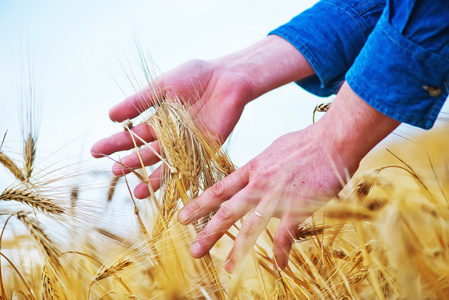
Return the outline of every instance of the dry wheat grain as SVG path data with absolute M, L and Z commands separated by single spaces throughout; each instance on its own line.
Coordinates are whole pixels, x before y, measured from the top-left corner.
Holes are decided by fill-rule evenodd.
M 8 169 L 18 180 L 23 181 L 25 180 L 25 177 L 24 177 L 22 172 L 12 160 L 7 155 L 0 151 L 0 163 Z
M 13 214 L 16 218 L 22 222 L 29 231 L 31 235 L 39 245 L 44 253 L 47 257 L 50 263 L 51 263 L 55 266 L 59 266 L 59 260 L 60 256 L 59 252 L 53 243 L 44 231 L 40 223 L 35 219 L 29 216 L 29 212 L 20 211 Z
M 56 214 L 56 215 L 64 213 L 64 210 L 60 206 L 56 205 L 53 201 L 48 198 L 43 197 L 36 193 L 20 188 L 6 188 L 0 196 L 0 200 L 7 201 L 15 201 L 23 203 L 33 207 L 41 211 L 52 214 Z

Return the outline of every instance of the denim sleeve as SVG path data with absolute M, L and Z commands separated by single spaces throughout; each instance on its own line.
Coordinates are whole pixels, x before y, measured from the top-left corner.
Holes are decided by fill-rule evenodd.
M 346 76 L 347 81 L 352 90 L 373 107 L 384 114 L 402 122 L 427 129 L 432 127 L 448 95 L 449 75 L 449 1 L 445 0 L 389 0 L 387 5 L 375 28 Z
M 318 96 L 329 96 L 338 92 L 344 80 L 346 72 L 350 68 L 366 41 L 383 11 L 385 4 L 385 0 L 322 0 L 293 19 L 288 23 L 268 33 L 282 37 L 298 49 L 311 65 L 316 74 L 297 82 L 301 87 Z

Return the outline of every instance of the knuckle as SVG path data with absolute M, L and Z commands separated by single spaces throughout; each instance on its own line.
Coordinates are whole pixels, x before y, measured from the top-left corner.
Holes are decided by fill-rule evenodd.
M 206 244 L 212 240 L 214 235 L 212 231 L 206 226 L 201 232 L 202 233 L 198 236 L 198 240 L 205 240 L 206 242 Z
M 246 171 L 250 174 L 253 173 L 254 173 L 255 170 L 257 170 L 258 163 L 257 159 L 253 159 L 249 161 L 245 166 Z
M 232 220 L 233 213 L 232 212 L 228 205 L 222 205 L 215 215 L 214 217 L 218 220 L 216 221 L 228 221 Z
M 289 238 L 288 238 L 284 235 L 276 235 L 273 239 L 273 244 L 279 246 L 277 247 L 283 248 L 289 244 L 290 240 Z
M 274 237 L 273 240 L 274 247 L 280 249 L 284 249 L 289 248 L 293 241 L 293 236 L 289 231 L 285 229 L 279 228 Z
M 217 198 L 219 198 L 224 195 L 225 191 L 225 187 L 223 182 L 221 181 L 216 183 L 210 187 L 209 191 L 212 197 Z
M 206 64 L 207 63 L 203 60 L 199 59 L 194 59 L 187 61 L 183 66 L 185 69 L 198 73 L 203 69 Z
M 248 189 L 249 188 L 252 190 L 259 190 L 264 188 L 265 186 L 266 188 L 266 184 L 264 179 L 259 177 L 255 177 L 257 178 L 253 178 L 248 185 Z
M 191 219 L 197 219 L 200 208 L 199 204 L 194 200 L 184 207 L 183 210 L 186 211 L 186 214 L 189 215 Z
M 248 218 L 242 223 L 240 233 L 244 238 L 249 236 L 253 231 L 253 230 L 255 227 L 254 220 L 253 222 L 251 218 Z

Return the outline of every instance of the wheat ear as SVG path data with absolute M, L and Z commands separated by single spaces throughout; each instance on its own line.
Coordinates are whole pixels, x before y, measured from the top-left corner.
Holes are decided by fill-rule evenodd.
M 22 172 L 12 160 L 7 155 L 0 151 L 0 163 L 4 166 L 18 179 L 23 182 L 25 179 Z
M 23 174 L 24 174 L 26 180 L 30 179 L 34 168 L 34 164 L 36 155 L 36 139 L 30 132 L 29 134 L 25 141 L 24 146 L 24 162 L 25 160 L 24 170 Z
M 105 265 L 101 268 L 99 270 L 95 276 L 92 282 L 100 281 L 101 280 L 116 274 L 123 271 L 128 267 L 133 264 L 133 262 L 129 260 L 120 260 L 110 265 Z
M 111 180 L 111 182 L 108 190 L 107 197 L 107 201 L 110 202 L 112 201 L 113 196 L 115 192 L 116 186 L 120 178 L 121 177 L 115 176 L 113 176 Z
M 20 211 L 13 214 L 16 218 L 22 222 L 29 231 L 32 236 L 40 246 L 48 258 L 50 262 L 54 265 L 59 265 L 59 252 L 53 244 L 49 237 L 47 236 L 39 222 L 35 219 L 29 216 L 29 212 Z
M 51 300 L 56 299 L 60 299 L 54 283 L 55 282 L 54 277 L 51 271 L 46 268 L 48 267 L 44 266 L 42 272 L 42 289 L 43 287 L 42 293 L 43 299 L 47 299 Z
M 0 200 L 7 201 L 14 201 L 21 202 L 28 205 L 47 213 L 56 214 L 61 214 L 65 211 L 59 206 L 55 204 L 49 199 L 41 196 L 36 193 L 22 189 L 16 188 L 18 189 L 8 188 L 0 195 Z

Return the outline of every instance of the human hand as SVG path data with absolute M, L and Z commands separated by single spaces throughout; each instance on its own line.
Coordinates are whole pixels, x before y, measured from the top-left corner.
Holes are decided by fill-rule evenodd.
M 178 215 L 178 220 L 183 224 L 189 224 L 204 216 L 221 205 L 206 227 L 199 233 L 191 247 L 191 253 L 196 259 L 206 254 L 231 226 L 253 209 L 243 222 L 234 244 L 225 263 L 226 271 L 233 272 L 253 246 L 272 216 L 281 219 L 274 237 L 274 254 L 276 263 L 281 269 L 286 267 L 294 236 L 300 224 L 316 209 L 337 193 L 344 186 L 344 180 L 355 172 L 361 159 L 382 139 L 398 126 L 398 122 L 376 111 L 361 99 L 345 84 L 327 114 L 315 124 L 303 130 L 282 136 L 253 160 L 207 190 L 183 208 Z
M 268 91 L 287 83 L 312 75 L 314 71 L 303 56 L 290 44 L 282 38 L 275 36 L 269 36 L 260 42 L 239 52 L 211 61 L 195 60 L 184 64 L 157 78 L 148 87 L 126 99 L 111 109 L 109 113 L 111 120 L 119 122 L 136 117 L 145 110 L 155 104 L 157 100 L 178 98 L 195 112 L 194 117 L 198 127 L 205 126 L 208 133 L 220 143 L 224 142 L 234 128 L 242 113 L 245 104 Z M 97 158 L 106 156 L 116 152 L 130 149 L 135 147 L 131 134 L 125 131 L 117 133 L 96 143 L 91 150 L 92 155 Z M 142 167 L 136 152 L 122 158 L 120 163 L 114 164 L 112 168 L 114 174 L 120 177 L 134 169 Z M 139 124 L 131 130 L 153 146 L 154 150 L 159 151 L 159 145 L 151 128 L 146 124 Z M 152 165 L 159 161 L 158 157 L 147 147 L 139 151 L 145 166 Z M 137 198 L 145 198 L 150 195 L 147 184 L 141 183 L 135 188 L 134 193 Z M 161 168 L 149 176 L 152 187 L 156 190 L 160 186 Z M 143 143 L 136 140 L 138 147 Z
M 159 100 L 163 98 L 168 100 L 178 98 L 185 103 L 195 112 L 194 116 L 199 126 L 205 126 L 207 131 L 220 143 L 224 142 L 231 132 L 242 114 L 244 106 L 251 98 L 251 88 L 240 74 L 223 66 L 219 63 L 196 60 L 186 63 L 158 78 L 148 87 L 126 99 L 111 109 L 109 115 L 111 120 L 119 122 L 136 117 L 143 111 L 155 104 Z M 113 135 L 96 143 L 92 148 L 91 152 L 94 157 L 101 157 L 119 151 L 131 149 L 134 145 L 130 132 L 124 131 Z M 122 158 L 121 163 L 115 163 L 112 168 L 114 175 L 121 176 L 128 173 L 133 169 L 141 168 L 141 163 L 136 152 Z M 146 124 L 139 124 L 131 130 L 148 142 L 154 141 L 155 137 L 151 128 Z M 145 166 L 151 165 L 157 162 L 158 158 L 148 147 L 139 150 Z M 135 188 L 134 194 L 138 198 L 144 198 L 150 195 L 146 183 L 142 183 Z M 160 168 L 149 177 L 154 189 L 159 188 Z M 159 146 L 157 140 L 151 146 L 159 152 Z M 141 145 L 140 141 L 136 140 L 137 144 Z

